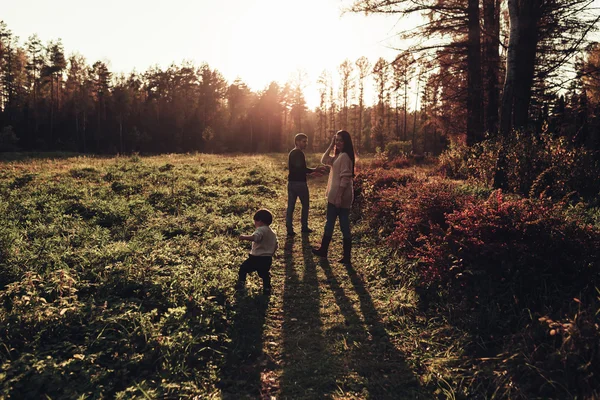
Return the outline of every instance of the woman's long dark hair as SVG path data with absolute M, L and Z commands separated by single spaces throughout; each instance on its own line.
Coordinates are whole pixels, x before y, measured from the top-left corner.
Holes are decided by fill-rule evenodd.
M 350 133 L 344 130 L 340 130 L 335 134 L 341 136 L 344 143 L 344 147 L 343 152 L 347 153 L 350 158 L 352 162 L 353 175 L 354 177 L 355 157 L 354 149 Z M 336 155 L 340 153 L 340 151 L 336 146 L 335 153 Z

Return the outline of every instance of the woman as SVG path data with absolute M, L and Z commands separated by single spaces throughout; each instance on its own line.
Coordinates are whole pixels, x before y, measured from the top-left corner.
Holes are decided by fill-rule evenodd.
M 326 218 L 326 222 L 320 248 L 313 248 L 313 253 L 322 257 L 327 257 L 328 250 L 334 229 L 336 219 L 339 217 L 341 231 L 343 238 L 343 258 L 339 261 L 345 264 L 349 264 L 351 260 L 351 237 L 349 216 L 354 196 L 353 185 L 355 158 L 353 146 L 350 134 L 346 131 L 340 129 L 334 137 L 330 145 L 323 155 L 321 161 L 323 164 L 331 166 L 327 187 L 326 195 L 328 201 Z M 329 156 L 335 145 L 334 157 Z

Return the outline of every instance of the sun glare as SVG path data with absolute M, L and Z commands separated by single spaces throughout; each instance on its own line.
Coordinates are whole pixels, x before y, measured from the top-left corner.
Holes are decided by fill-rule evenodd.
M 36 32 L 43 41 L 61 38 L 67 53 L 79 52 L 91 63 L 100 60 L 106 61 L 114 74 L 127 74 L 133 71 L 142 72 L 155 66 L 165 69 L 188 60 L 198 65 L 204 61 L 218 71 L 230 82 L 238 77 L 254 91 L 264 90 L 273 80 L 283 85 L 301 70 L 306 76 L 304 92 L 309 108 L 315 107 L 318 101 L 317 80 L 323 70 L 328 70 L 336 83 L 337 67 L 346 59 L 353 61 L 364 55 L 374 63 L 380 55 L 390 59 L 394 56 L 381 42 L 390 35 L 394 22 L 377 15 L 366 16 L 355 14 L 341 15 L 341 7 L 348 4 L 350 0 L 231 0 L 216 3 L 208 0 L 172 0 L 166 4 L 157 0 L 106 0 L 105 8 L 89 4 L 82 6 L 75 0 L 61 0 L 61 9 L 68 10 L 68 24 L 56 24 L 53 15 L 57 10 L 41 0 L 31 0 L 33 12 L 23 19 L 20 2 L 12 2 L 3 16 L 23 41 Z M 106 29 L 106 21 L 111 21 L 110 29 Z M 95 18 L 91 20 L 87 17 L 93 14 Z M 118 6 L 119 13 L 112 11 Z
M 228 55 L 230 65 L 242 59 L 244 64 L 238 68 L 242 80 L 255 90 L 264 89 L 271 81 L 286 82 L 295 71 L 304 70 L 311 81 L 315 81 L 321 70 L 344 60 L 334 60 L 334 55 L 331 47 L 335 47 L 336 33 L 331 23 L 325 23 L 325 18 L 331 18 L 315 12 L 313 8 L 303 3 L 265 0 L 248 5 L 245 13 L 235 12 L 229 38 L 230 49 L 238 49 Z M 333 9 L 337 16 L 340 11 Z

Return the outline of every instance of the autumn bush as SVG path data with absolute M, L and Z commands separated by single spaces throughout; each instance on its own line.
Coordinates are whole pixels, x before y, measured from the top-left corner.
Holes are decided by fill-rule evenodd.
M 503 170 L 507 184 L 506 191 L 533 198 L 549 198 L 554 201 L 575 200 L 596 201 L 600 192 L 600 167 L 598 156 L 585 148 L 575 146 L 563 137 L 555 137 L 549 133 L 536 134 L 528 131 L 516 131 L 505 138 L 491 138 L 470 147 L 454 144 L 440 156 L 439 171 L 446 176 L 453 179 L 469 179 L 492 186 L 499 156 L 503 153 L 505 162 Z
M 600 228 L 582 219 L 579 213 L 565 211 L 566 204 L 547 198 L 527 198 L 497 190 L 485 197 L 483 190 L 465 190 L 464 184 L 433 178 L 409 178 L 401 172 L 376 169 L 363 172 L 357 179 L 357 201 L 372 235 L 379 235 L 391 248 L 408 257 L 411 266 L 403 272 L 417 271 L 417 291 L 428 301 L 434 298 L 437 312 L 443 312 L 452 324 L 470 333 L 480 344 L 464 347 L 470 349 L 472 357 L 497 357 L 500 375 L 481 375 L 473 380 L 487 380 L 486 397 L 495 391 L 511 398 L 526 398 L 536 392 L 530 382 L 539 383 L 545 379 L 545 397 L 554 398 L 577 393 L 583 398 L 591 398 L 599 386 L 600 366 L 597 344 L 600 340 L 598 325 L 598 288 L 600 284 Z M 573 299 L 577 299 L 579 309 L 572 310 Z M 383 271 L 382 276 L 389 277 L 392 271 Z
M 417 239 L 409 242 L 412 247 L 412 255 L 420 261 L 427 284 L 441 284 L 448 292 L 448 296 L 459 302 L 468 302 L 471 308 L 482 303 L 499 303 L 498 319 L 488 321 L 496 329 L 503 326 L 506 320 L 508 330 L 515 322 L 505 319 L 507 315 L 515 315 L 524 307 L 537 311 L 547 307 L 557 309 L 566 301 L 583 294 L 592 295 L 599 276 L 599 261 L 597 251 L 600 246 L 600 234 L 597 229 L 566 218 L 560 208 L 552 204 L 524 199 L 505 199 L 498 190 L 487 201 L 479 202 L 469 198 L 462 207 L 446 214 L 441 229 L 431 229 L 424 235 L 420 231 L 413 234 Z M 409 218 L 399 223 L 389 240 L 392 245 L 401 245 L 409 232 L 416 230 Z
M 472 180 L 488 185 L 493 182 L 493 174 L 496 166 L 498 145 L 492 141 L 485 141 L 470 147 L 462 143 L 454 142 L 450 142 L 449 148 L 439 156 L 438 165 L 438 171 L 444 176 L 451 179 Z
M 517 293 L 532 293 L 526 282 L 543 283 L 547 279 L 558 279 L 563 285 L 584 283 L 597 278 L 597 272 L 590 266 L 597 266 L 599 261 L 595 249 L 600 246 L 598 229 L 567 215 L 561 205 L 547 201 L 527 199 L 515 196 L 506 196 L 500 191 L 495 191 L 484 201 L 471 194 L 464 194 L 455 184 L 437 180 L 420 180 L 388 171 L 363 173 L 358 181 L 359 202 L 363 213 L 386 239 L 389 245 L 403 251 L 421 264 L 424 283 L 444 286 L 456 291 L 467 288 L 467 280 L 480 279 L 484 272 L 495 283 L 518 278 Z
M 375 222 L 382 234 L 384 235 L 392 231 L 395 225 L 397 208 L 394 199 L 389 196 L 401 192 L 395 189 L 406 186 L 411 182 L 419 179 L 414 174 L 396 169 L 371 168 L 362 170 L 356 177 L 354 182 L 355 200 L 353 206 L 352 213 L 353 219 L 358 220 L 364 218 L 367 223 Z
M 406 168 L 412 166 L 424 164 L 432 164 L 437 163 L 437 158 L 431 157 L 431 155 L 425 156 L 424 155 L 412 154 L 412 143 L 409 141 L 391 141 L 386 144 L 384 151 L 378 151 L 369 163 L 371 168 L 393 169 L 396 168 Z
M 394 159 L 400 157 L 405 157 L 409 155 L 412 149 L 412 141 L 388 141 L 385 146 L 385 152 L 386 156 L 390 159 Z

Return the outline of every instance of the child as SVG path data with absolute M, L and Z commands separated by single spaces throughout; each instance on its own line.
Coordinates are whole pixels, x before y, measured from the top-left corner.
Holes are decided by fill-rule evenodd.
M 270 268 L 272 264 L 272 258 L 278 247 L 278 242 L 275 232 L 270 228 L 273 218 L 271 212 L 266 209 L 259 209 L 254 216 L 254 224 L 257 230 L 251 235 L 240 235 L 238 239 L 243 240 L 252 241 L 252 248 L 248 258 L 240 266 L 238 281 L 235 289 L 240 290 L 244 289 L 247 274 L 256 271 L 263 281 L 263 293 L 269 295 L 271 290 L 270 273 Z

